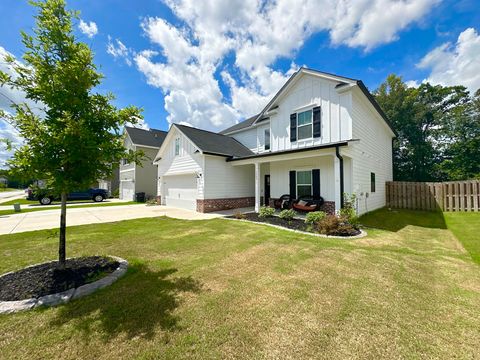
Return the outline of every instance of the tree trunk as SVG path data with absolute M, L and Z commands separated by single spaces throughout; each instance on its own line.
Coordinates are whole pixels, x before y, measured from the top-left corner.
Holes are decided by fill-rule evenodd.
M 64 269 L 66 262 L 66 211 L 67 193 L 63 192 L 61 194 L 61 210 L 60 223 L 59 246 L 59 268 Z

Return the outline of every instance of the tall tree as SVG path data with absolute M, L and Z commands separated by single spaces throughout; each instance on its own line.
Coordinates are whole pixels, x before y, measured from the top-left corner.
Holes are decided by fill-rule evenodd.
M 410 181 L 437 181 L 449 179 L 470 178 L 475 172 L 475 154 L 479 155 L 475 147 L 478 142 L 478 134 L 480 123 L 474 120 L 473 102 L 467 90 L 462 86 L 451 86 L 447 87 L 425 83 L 416 88 L 408 88 L 401 78 L 391 74 L 386 80 L 374 93 L 377 100 L 393 124 L 399 135 L 394 144 L 394 179 Z M 467 139 L 471 151 L 467 151 L 463 145 Z M 461 163 L 468 160 L 468 163 Z
M 472 101 L 466 103 L 462 106 L 458 106 L 451 111 L 451 120 L 446 124 L 444 129 L 446 140 L 444 158 L 439 166 L 439 170 L 448 180 L 480 179 L 480 88 L 474 95 Z
M 0 116 L 6 119 L 17 129 L 25 140 L 24 145 L 16 150 L 13 158 L 9 163 L 14 171 L 33 178 L 46 180 L 49 187 L 61 197 L 61 207 L 59 241 L 59 266 L 64 268 L 66 256 L 66 206 L 67 194 L 75 189 L 87 187 L 97 179 L 109 176 L 112 170 L 112 164 L 118 163 L 122 157 L 139 162 L 139 154 L 126 152 L 123 146 L 121 131 L 124 124 L 128 122 L 135 122 L 141 118 L 141 111 L 133 106 L 118 110 L 111 102 L 114 98 L 112 94 L 105 95 L 95 92 L 95 87 L 101 83 L 102 77 L 93 62 L 93 53 L 87 45 L 78 41 L 73 33 L 72 22 L 78 18 L 78 12 L 67 10 L 64 0 L 30 1 L 38 10 L 32 36 L 22 31 L 22 41 L 26 49 L 23 58 L 23 64 L 12 57 L 5 59 L 14 71 L 14 77 L 0 72 L 0 83 L 23 91 L 27 99 L 34 100 L 44 111 L 34 111 L 25 103 L 11 105 L 15 113 L 2 112 Z

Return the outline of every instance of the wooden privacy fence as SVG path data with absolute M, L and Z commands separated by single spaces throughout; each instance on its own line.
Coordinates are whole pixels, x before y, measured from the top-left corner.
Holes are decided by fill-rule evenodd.
M 403 182 L 395 181 L 386 183 L 386 199 L 387 207 L 423 210 L 462 211 L 480 211 L 480 180 L 472 180 L 470 181 L 432 182 Z

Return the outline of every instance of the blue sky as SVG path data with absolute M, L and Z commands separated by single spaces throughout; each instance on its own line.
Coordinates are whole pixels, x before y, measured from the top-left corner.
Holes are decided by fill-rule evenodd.
M 202 1 L 194 0 L 69 0 L 68 8 L 80 10 L 83 27 L 77 21 L 74 28 L 78 38 L 90 45 L 95 54 L 95 62 L 106 77 L 99 90 L 113 92 L 117 97 L 116 103 L 119 107 L 134 105 L 144 108 L 145 126 L 167 130 L 170 122 L 186 123 L 211 130 L 220 130 L 258 111 L 300 65 L 363 80 L 372 91 L 391 73 L 400 75 L 413 86 L 425 80 L 442 84 L 462 84 L 473 90 L 480 88 L 480 7 L 476 0 L 451 1 L 431 0 L 305 0 L 301 1 L 217 0 Z M 22 0 L 1 0 L 0 50 L 20 57 L 23 51 L 19 30 L 32 31 L 34 9 Z M 0 135 L 11 137 L 12 129 L 0 122 Z

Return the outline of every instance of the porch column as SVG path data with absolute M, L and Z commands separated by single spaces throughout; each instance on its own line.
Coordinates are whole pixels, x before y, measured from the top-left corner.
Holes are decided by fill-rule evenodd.
M 342 195 L 341 193 L 340 176 L 341 178 L 340 171 L 340 161 L 335 155 L 333 156 L 334 162 L 334 180 L 335 200 L 335 211 L 340 210 L 341 206 L 341 199 Z
M 260 163 L 256 163 L 258 162 L 254 163 L 255 169 L 255 212 L 257 212 L 258 214 L 260 207 L 260 194 L 261 190 L 260 181 Z

